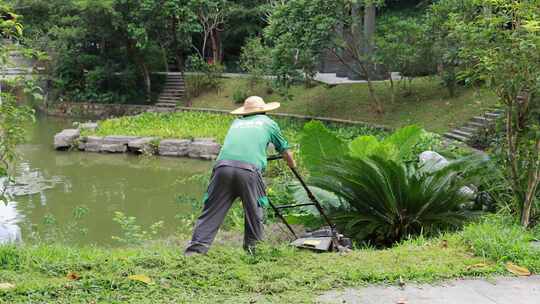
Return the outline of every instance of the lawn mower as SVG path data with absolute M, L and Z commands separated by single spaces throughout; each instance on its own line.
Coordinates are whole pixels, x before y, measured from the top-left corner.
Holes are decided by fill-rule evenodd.
M 352 243 L 350 239 L 345 237 L 337 231 L 336 227 L 325 213 L 320 203 L 307 185 L 302 177 L 296 169 L 297 168 L 290 168 L 294 175 L 298 180 L 306 193 L 311 202 L 309 203 L 282 205 L 275 206 L 269 199 L 269 204 L 277 216 L 284 224 L 292 234 L 295 240 L 290 244 L 299 248 L 308 249 L 319 252 L 324 252 L 345 251 L 352 248 Z M 327 226 L 317 230 L 298 236 L 292 227 L 281 213 L 281 210 L 300 207 L 304 207 L 307 206 L 313 206 L 317 209 Z M 281 159 L 282 157 L 278 155 L 273 155 L 268 158 L 269 161 Z

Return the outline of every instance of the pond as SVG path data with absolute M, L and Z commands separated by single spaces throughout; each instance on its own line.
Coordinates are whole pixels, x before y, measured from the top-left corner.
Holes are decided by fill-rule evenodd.
M 204 190 L 204 183 L 195 179 L 184 181 L 190 177 L 207 174 L 213 163 L 189 159 L 137 156 L 125 154 L 108 154 L 55 151 L 52 146 L 54 134 L 73 125 L 71 120 L 40 116 L 30 128 L 28 142 L 18 147 L 22 159 L 18 164 L 16 172 L 16 185 L 12 189 L 15 194 L 15 203 L 0 208 L 0 220 L 3 213 L 5 225 L 14 225 L 14 221 L 21 228 L 23 241 L 31 239 L 33 234 L 44 235 L 55 230 L 71 232 L 70 241 L 82 244 L 115 245 L 112 236 L 120 234 L 119 224 L 112 220 L 117 210 L 137 219 L 137 223 L 146 228 L 158 221 L 164 221 L 163 236 L 172 234 L 178 229 L 179 221 L 177 215 L 192 211 L 192 206 L 178 197 L 201 197 Z

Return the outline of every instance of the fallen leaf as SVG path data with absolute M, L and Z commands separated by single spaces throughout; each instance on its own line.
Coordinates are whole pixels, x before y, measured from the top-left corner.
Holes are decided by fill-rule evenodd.
M 528 268 L 521 267 L 511 262 L 508 262 L 506 265 L 506 269 L 510 272 L 519 276 L 530 276 L 531 274 L 531 273 Z
M 15 288 L 15 285 L 10 283 L 0 283 L 0 290 L 7 290 Z
M 482 268 L 489 266 L 485 263 L 477 263 L 479 264 L 470 265 L 465 268 L 468 270 Z
M 447 240 L 443 240 L 441 244 L 441 247 L 444 248 L 448 248 L 448 241 Z
M 132 275 L 128 276 L 129 281 L 130 280 L 142 282 L 146 284 L 150 284 L 152 283 L 152 279 L 145 275 L 139 274 L 141 275 Z
M 80 275 L 74 272 L 69 272 L 66 277 L 68 279 L 74 281 L 79 280 L 81 278 Z
M 399 299 L 396 304 L 407 304 L 407 300 L 405 299 Z

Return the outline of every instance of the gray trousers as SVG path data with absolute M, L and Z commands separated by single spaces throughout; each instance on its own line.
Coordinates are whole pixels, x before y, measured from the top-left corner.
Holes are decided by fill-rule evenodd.
M 265 190 L 265 186 L 260 172 L 255 166 L 246 163 L 234 161 L 220 161 L 215 165 L 208 189 L 208 198 L 204 204 L 203 210 L 196 223 L 191 241 L 186 249 L 187 252 L 207 253 L 228 211 L 237 197 L 242 199 L 244 211 L 244 249 L 249 250 L 253 248 L 257 242 L 263 239 L 263 209 L 260 203 L 260 199 L 266 195 Z

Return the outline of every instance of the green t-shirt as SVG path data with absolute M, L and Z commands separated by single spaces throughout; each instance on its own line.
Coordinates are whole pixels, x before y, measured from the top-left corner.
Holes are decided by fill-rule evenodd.
M 262 170 L 266 169 L 267 163 L 267 147 L 269 143 L 273 143 L 277 151 L 282 153 L 289 148 L 289 144 L 283 136 L 278 124 L 266 115 L 259 114 L 239 118 L 234 120 L 227 134 L 222 148 L 217 160 L 233 160 L 245 162 L 252 164 Z

